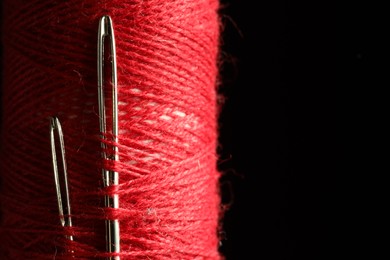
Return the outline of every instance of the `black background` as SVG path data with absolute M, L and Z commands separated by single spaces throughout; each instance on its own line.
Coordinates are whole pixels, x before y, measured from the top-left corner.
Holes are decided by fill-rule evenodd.
M 223 201 L 228 209 L 223 220 L 221 252 L 229 259 L 352 259 L 356 256 L 371 255 L 367 241 L 375 238 L 366 234 L 368 219 L 364 219 L 369 191 L 368 180 L 373 171 L 368 162 L 368 154 L 375 151 L 366 148 L 369 132 L 365 130 L 373 121 L 371 111 L 373 102 L 370 98 L 377 83 L 373 78 L 372 54 L 366 38 L 375 41 L 371 11 L 368 4 L 324 1 L 256 1 L 224 0 L 222 4 L 221 13 L 224 30 L 222 36 L 222 68 L 220 93 L 224 100 L 220 120 L 220 159 L 219 168 L 223 175 L 221 182 Z

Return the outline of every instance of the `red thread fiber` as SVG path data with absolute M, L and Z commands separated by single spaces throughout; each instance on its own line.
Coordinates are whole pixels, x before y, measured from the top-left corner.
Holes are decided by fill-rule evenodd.
M 121 226 L 121 259 L 219 259 L 217 230 L 219 219 L 218 173 L 216 169 L 217 114 L 216 99 L 217 60 L 219 41 L 218 0 L 114 0 L 110 1 L 84 0 L 57 1 L 51 0 L 4 0 L 3 26 L 4 66 L 3 95 L 3 118 L 1 134 L 1 194 L 0 259 L 86 259 L 106 257 L 105 248 L 104 220 L 118 218 Z M 117 46 L 119 115 L 119 164 L 101 162 L 97 108 L 97 79 L 96 62 L 98 22 L 101 16 L 107 14 L 113 18 Z M 50 116 L 58 116 L 64 132 L 68 169 L 73 228 L 62 228 L 59 221 L 49 142 L 49 120 Z M 120 178 L 120 186 L 106 190 L 102 188 L 101 167 L 118 170 Z M 120 210 L 104 210 L 103 195 L 119 193 Z M 73 243 L 65 238 L 66 234 L 75 236 Z

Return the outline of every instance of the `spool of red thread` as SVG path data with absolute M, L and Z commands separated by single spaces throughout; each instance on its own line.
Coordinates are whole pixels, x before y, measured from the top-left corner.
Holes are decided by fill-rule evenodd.
M 217 61 L 219 41 L 218 0 L 167 0 L 130 1 L 116 0 L 106 1 L 84 0 L 57 1 L 49 0 L 3 0 L 3 24 L 4 68 L 0 157 L 1 194 L 0 259 L 86 259 L 106 257 L 104 221 L 108 219 L 118 219 L 121 227 L 121 259 L 219 259 L 217 233 L 219 218 L 218 172 L 216 168 L 217 116 L 216 97 Z M 120 162 L 106 166 L 100 158 L 99 121 L 97 109 L 96 50 L 97 24 L 102 15 L 110 15 L 113 20 L 116 38 L 118 74 L 119 126 L 118 146 Z M 62 122 L 67 160 L 73 228 L 64 228 L 60 226 L 50 154 L 49 119 L 56 115 Z M 119 172 L 119 187 L 103 189 L 101 167 L 110 167 Z M 116 192 L 120 199 L 120 207 L 117 211 L 104 208 L 103 197 Z M 74 237 L 74 242 L 65 238 L 70 234 Z

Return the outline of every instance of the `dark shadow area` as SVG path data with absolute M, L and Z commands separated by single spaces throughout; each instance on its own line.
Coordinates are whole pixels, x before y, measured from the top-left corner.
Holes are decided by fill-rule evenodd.
M 2 107 L 3 80 L 3 18 L 2 20 L 3 14 L 3 2 L 1 2 L 0 5 L 0 15 L 1 13 L 0 20 L 0 107 Z M 3 112 L 1 108 L 0 110 L 0 130 L 1 128 L 2 122 L 3 116 L 2 118 Z M 1 143 L 0 145 L 1 147 Z
M 363 149 L 356 144 L 356 138 L 361 131 L 355 126 L 360 107 L 355 97 L 360 97 L 359 88 L 367 84 L 368 77 L 366 48 L 361 40 L 364 29 L 361 13 L 366 6 L 351 5 L 346 9 L 339 3 L 308 1 L 261 1 L 255 2 L 232 0 L 224 0 L 221 12 L 224 27 L 222 50 L 221 92 L 225 101 L 220 118 L 220 169 L 223 175 L 221 181 L 223 203 L 231 205 L 224 217 L 221 251 L 228 260 L 239 259 L 342 259 L 365 251 L 364 247 L 358 248 L 366 238 L 355 227 L 357 216 L 352 216 L 358 199 L 355 183 L 359 183 L 358 170 L 364 163 L 356 157 Z
M 3 2 L 1 2 L 0 5 L 0 15 L 1 13 L 0 20 L 0 136 L 2 132 L 3 112 L 2 106 L 3 90 L 3 65 L 4 67 L 3 58 L 3 9 Z M 2 191 L 2 180 L 1 175 L 2 177 L 1 168 L 0 171 L 0 194 Z M 2 212 L 1 201 L 0 203 L 0 224 L 2 220 Z M 0 141 L 0 149 L 2 149 L 2 145 Z

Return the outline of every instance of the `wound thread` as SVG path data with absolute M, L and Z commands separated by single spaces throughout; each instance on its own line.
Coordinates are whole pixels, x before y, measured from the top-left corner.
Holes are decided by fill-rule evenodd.
M 217 62 L 219 38 L 218 0 L 167 0 L 129 1 L 117 0 L 107 1 L 85 0 L 56 1 L 48 0 L 3 0 L 3 25 L 4 67 L 0 161 L 1 193 L 0 259 L 86 259 L 106 257 L 104 220 L 119 219 L 121 231 L 121 259 L 219 259 L 217 231 L 220 217 L 216 145 L 217 131 L 216 82 L 218 73 Z M 96 74 L 96 41 L 98 20 L 104 15 L 110 15 L 113 20 L 116 40 L 118 75 L 119 127 L 118 144 L 119 162 L 101 161 Z M 56 115 L 61 121 L 65 143 L 73 227 L 64 229 L 60 224 L 50 154 L 49 119 Z M 103 188 L 101 167 L 119 172 L 119 186 Z M 120 206 L 118 210 L 104 208 L 104 195 L 119 194 Z M 74 241 L 66 239 L 71 234 Z

